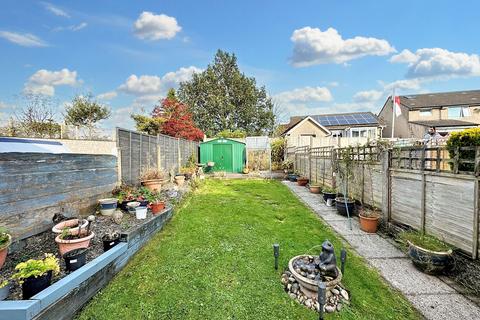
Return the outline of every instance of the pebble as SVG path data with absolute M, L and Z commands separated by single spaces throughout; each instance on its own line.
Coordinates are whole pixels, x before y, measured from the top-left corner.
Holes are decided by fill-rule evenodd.
M 296 299 L 296 295 L 293 293 L 289 293 L 289 295 L 292 299 Z
M 326 297 L 327 299 L 332 296 L 332 292 L 329 290 L 330 291 L 326 291 Z
M 305 305 L 308 307 L 306 308 L 310 308 L 312 305 L 312 300 L 311 299 L 307 299 L 305 302 Z
M 292 286 L 289 282 L 287 285 L 287 290 L 290 291 L 291 291 L 291 288 Z
M 335 295 L 339 295 L 340 294 L 339 290 L 338 290 L 335 288 L 331 290 L 331 293 Z
M 291 290 L 293 293 L 297 293 L 299 291 L 299 287 L 298 283 L 294 283 L 292 286 Z
M 289 282 L 295 282 L 295 278 L 294 277 L 290 277 L 288 278 Z
M 345 300 L 349 300 L 349 295 L 347 291 L 342 289 L 340 292 L 342 296 Z
M 325 310 L 327 313 L 331 313 L 335 311 L 335 306 L 331 305 L 327 305 L 325 306 Z
M 341 311 L 342 307 L 342 304 L 340 303 L 338 303 L 336 309 L 337 311 Z
M 308 274 L 307 277 L 308 279 L 313 280 L 316 278 L 315 274 Z

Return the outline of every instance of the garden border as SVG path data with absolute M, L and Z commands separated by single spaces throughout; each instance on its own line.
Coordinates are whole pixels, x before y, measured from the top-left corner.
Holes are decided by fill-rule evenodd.
M 153 217 L 144 224 L 130 232 L 121 234 L 121 243 L 91 261 L 84 266 L 68 275 L 31 298 L 30 300 L 0 301 L 0 320 L 60 319 L 70 319 L 101 289 L 124 267 L 129 260 L 154 234 L 162 229 L 164 225 L 173 215 L 173 208 L 169 207 L 160 214 Z

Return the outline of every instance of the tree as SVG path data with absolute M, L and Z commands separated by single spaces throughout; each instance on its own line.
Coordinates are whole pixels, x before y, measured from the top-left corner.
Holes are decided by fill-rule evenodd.
M 245 138 L 247 135 L 245 131 L 239 130 L 232 131 L 228 129 L 224 129 L 226 130 L 223 130 L 216 135 L 216 137 L 227 138 Z
M 263 86 L 258 88 L 254 77 L 248 77 L 241 73 L 237 64 L 237 59 L 235 55 L 218 50 L 212 63 L 203 72 L 194 74 L 190 81 L 182 82 L 177 92 L 180 100 L 188 105 L 193 115 L 193 119 L 200 129 L 212 136 L 226 129 L 231 131 L 242 130 L 249 135 L 255 135 L 268 134 L 272 131 L 274 122 L 273 103 Z
M 132 115 L 133 120 L 135 121 L 137 130 L 153 135 L 160 133 L 179 138 L 198 141 L 203 140 L 204 134 L 200 129 L 196 127 L 192 119 L 192 115 L 186 105 L 178 101 L 174 91 L 170 90 L 166 98 L 161 101 L 160 105 L 155 106 L 150 116 L 136 114 Z
M 24 96 L 27 105 L 16 115 L 17 120 L 15 124 L 12 120 L 10 125 L 12 128 L 16 126 L 15 135 L 30 137 L 49 138 L 54 138 L 60 135 L 61 128 L 59 124 L 54 120 L 55 114 L 51 99 L 43 95 L 33 94 L 28 94 Z
M 79 95 L 75 96 L 73 100 L 71 105 L 66 107 L 65 123 L 78 126 L 85 126 L 90 129 L 95 125 L 98 121 L 106 119 L 111 116 L 111 112 L 108 107 L 97 102 L 92 99 L 92 95 L 90 94 L 85 96 Z

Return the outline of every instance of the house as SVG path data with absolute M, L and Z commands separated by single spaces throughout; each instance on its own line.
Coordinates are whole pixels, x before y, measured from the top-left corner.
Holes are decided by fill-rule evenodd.
M 397 138 L 423 138 L 429 127 L 434 126 L 440 134 L 444 135 L 449 132 L 462 130 L 468 128 L 480 126 L 480 90 L 474 90 L 472 91 L 464 91 L 410 95 L 400 96 L 400 106 L 401 114 L 395 116 L 394 129 L 395 131 L 393 136 Z M 389 96 L 383 107 L 379 114 L 379 120 L 384 126 L 383 133 L 383 137 L 392 138 L 392 100 Z
M 290 122 L 286 126 L 282 134 L 287 140 L 287 146 L 292 146 L 313 145 L 308 142 L 315 138 L 330 137 L 365 138 L 373 139 L 381 137 L 382 129 L 375 114 L 368 112 L 356 112 L 352 113 L 347 113 L 329 114 L 302 116 L 295 116 L 290 118 Z

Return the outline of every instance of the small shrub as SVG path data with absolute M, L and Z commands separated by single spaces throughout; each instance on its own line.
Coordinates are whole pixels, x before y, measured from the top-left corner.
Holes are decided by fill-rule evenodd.
M 430 235 L 416 231 L 404 231 L 399 234 L 400 238 L 406 242 L 407 240 L 416 245 L 425 249 L 433 251 L 440 252 L 447 251 L 451 249 L 449 245 L 442 241 Z
M 9 235 L 6 228 L 2 227 L 0 227 L 0 249 L 1 249 L 8 243 L 9 239 Z
M 30 277 L 38 277 L 43 275 L 50 271 L 52 271 L 55 275 L 59 273 L 60 269 L 58 259 L 52 254 L 46 253 L 44 259 L 34 260 L 36 259 L 31 259 L 25 262 L 21 262 L 15 267 L 16 273 L 12 275 L 12 279 L 18 279 L 21 284 L 24 280 Z
M 480 146 L 480 128 L 472 128 L 457 132 L 452 132 L 447 142 L 447 149 L 452 159 L 455 157 L 455 151 L 457 148 L 475 146 Z M 459 154 L 459 158 L 465 160 L 475 160 L 475 150 L 460 150 Z M 459 171 L 474 171 L 474 164 L 459 163 Z M 453 164 L 450 166 L 453 167 Z
M 165 173 L 163 170 L 154 168 L 148 168 L 141 171 L 141 180 L 143 181 L 147 180 L 162 179 L 165 177 Z

